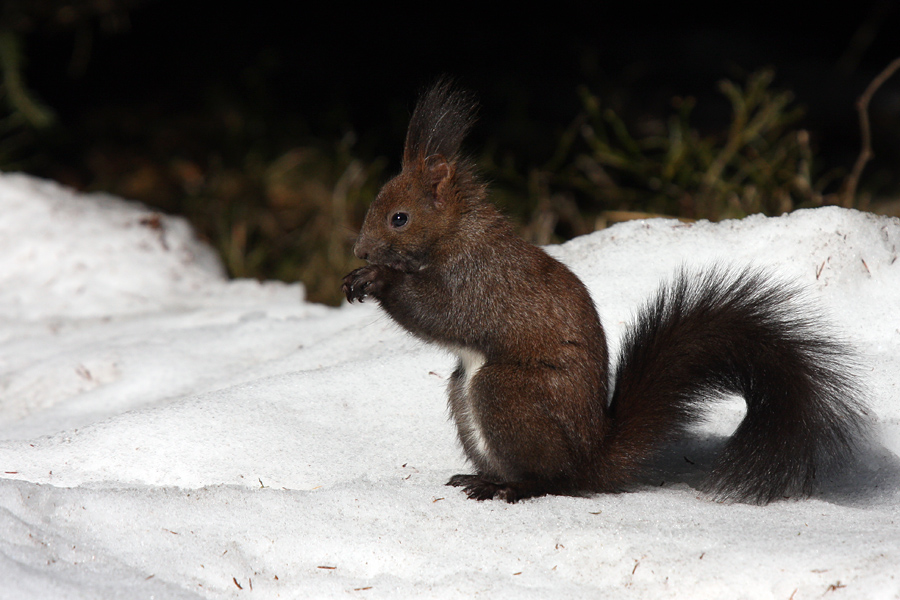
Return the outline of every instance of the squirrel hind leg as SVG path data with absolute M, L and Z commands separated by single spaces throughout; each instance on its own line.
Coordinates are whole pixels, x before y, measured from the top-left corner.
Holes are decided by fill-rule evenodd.
M 504 500 L 509 503 L 514 503 L 529 498 L 545 495 L 553 491 L 540 482 L 531 482 L 525 481 L 497 483 L 489 480 L 478 474 L 457 474 L 450 478 L 446 485 L 456 487 L 461 487 L 468 498 L 480 501 L 495 499 Z

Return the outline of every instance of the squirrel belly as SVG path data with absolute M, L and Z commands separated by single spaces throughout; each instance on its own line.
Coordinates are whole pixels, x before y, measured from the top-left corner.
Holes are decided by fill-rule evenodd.
M 459 359 L 458 366 L 452 375 L 448 390 L 450 410 L 457 427 L 459 438 L 466 454 L 474 464 L 479 465 L 479 470 L 489 470 L 496 461 L 488 444 L 486 434 L 483 429 L 477 404 L 471 395 L 472 383 L 486 362 L 486 357 L 478 352 L 464 348 L 454 350 Z
M 473 121 L 474 104 L 469 96 L 440 81 L 422 96 L 410 120 L 400 173 L 385 185 L 369 208 L 353 252 L 369 263 L 345 276 L 342 289 L 350 302 L 374 298 L 391 318 L 415 336 L 453 351 L 460 359 L 448 385 L 449 406 L 461 444 L 476 473 L 453 476 L 449 482 L 477 501 L 495 498 L 511 501 L 546 494 L 574 494 L 623 491 L 642 481 L 654 459 L 701 417 L 704 406 L 725 394 L 740 394 L 747 403 L 747 414 L 722 451 L 704 488 L 716 498 L 764 504 L 784 496 L 811 494 L 822 470 L 845 461 L 865 429 L 864 410 L 848 347 L 833 338 L 801 302 L 803 292 L 752 269 L 677 273 L 640 311 L 628 329 L 612 376 L 604 331 L 587 288 L 565 265 L 516 236 L 510 224 L 492 205 L 472 163 L 460 155 L 460 144 Z

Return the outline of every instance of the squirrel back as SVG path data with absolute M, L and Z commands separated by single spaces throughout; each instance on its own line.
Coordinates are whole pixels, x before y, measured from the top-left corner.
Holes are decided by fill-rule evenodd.
M 370 207 L 353 252 L 369 263 L 346 276 L 342 289 L 350 302 L 372 296 L 397 323 L 421 339 L 442 345 L 460 358 L 449 384 L 449 406 L 464 450 L 477 473 L 454 476 L 447 484 L 461 486 L 471 499 L 501 498 L 511 502 L 536 495 L 621 491 L 639 481 L 658 454 L 700 417 L 703 405 L 728 392 L 742 395 L 748 412 L 724 449 L 709 478 L 706 490 L 723 499 L 765 503 L 785 495 L 810 494 L 821 468 L 846 457 L 863 429 L 863 411 L 845 346 L 826 335 L 814 319 L 800 316 L 797 288 L 773 283 L 761 272 L 714 269 L 695 275 L 682 272 L 641 310 L 626 336 L 615 372 L 611 377 L 604 330 L 586 287 L 566 266 L 520 238 L 492 204 L 472 162 L 460 155 L 460 144 L 474 121 L 474 101 L 441 80 L 422 96 L 411 119 L 400 173 L 385 185 Z

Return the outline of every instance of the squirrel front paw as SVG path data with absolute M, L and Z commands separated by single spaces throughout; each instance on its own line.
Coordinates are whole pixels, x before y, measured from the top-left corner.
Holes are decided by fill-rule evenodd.
M 367 265 L 354 270 L 344 277 L 341 289 L 350 304 L 355 300 L 361 302 L 367 297 L 376 295 L 382 286 L 379 276 L 380 269 L 378 265 Z

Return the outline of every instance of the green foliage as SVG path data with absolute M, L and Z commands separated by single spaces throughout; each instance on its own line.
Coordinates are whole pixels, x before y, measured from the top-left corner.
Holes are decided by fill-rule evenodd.
M 51 126 L 55 119 L 53 113 L 34 98 L 25 85 L 21 75 L 23 64 L 23 59 L 20 49 L 20 41 L 18 35 L 7 29 L 0 29 L 0 73 L 2 73 L 4 98 L 10 110 L 20 115 L 32 126 L 39 129 Z
M 340 284 L 342 276 L 358 264 L 351 251 L 358 226 L 370 201 L 378 191 L 384 166 L 382 160 L 367 164 L 353 157 L 351 153 L 352 135 L 326 150 L 312 146 L 296 147 L 268 162 L 250 154 L 240 168 L 229 168 L 222 165 L 209 165 L 197 182 L 184 204 L 186 213 L 219 251 L 230 274 L 235 277 L 268 278 L 304 282 L 309 300 L 334 304 L 340 302 Z M 183 165 L 182 169 L 193 170 L 193 165 Z
M 0 171 L 9 171 L 21 168 L 24 158 L 35 141 L 33 133 L 20 113 L 0 106 Z M 0 103 L 5 95 L 5 89 L 0 85 Z
M 574 190 L 592 200 L 592 205 L 601 210 L 629 210 L 691 218 L 721 219 L 739 217 L 758 212 L 775 216 L 801 206 L 821 205 L 821 184 L 815 185 L 811 178 L 812 158 L 807 131 L 793 129 L 802 112 L 792 105 L 792 94 L 770 90 L 774 72 L 766 70 L 751 74 L 743 87 L 730 81 L 722 81 L 718 87 L 731 103 L 732 117 L 726 133 L 702 136 L 689 122 L 695 103 L 692 99 L 675 99 L 676 110 L 659 133 L 640 137 L 633 136 L 624 122 L 613 110 L 603 107 L 600 99 L 585 89 L 581 90 L 584 111 L 563 137 L 557 155 L 547 168 L 554 185 Z
M 0 169 L 9 170 L 20 168 L 26 155 L 31 151 L 35 143 L 36 130 L 50 128 L 55 120 L 52 112 L 35 99 L 23 82 L 21 73 L 23 64 L 19 36 L 9 29 L 0 28 Z

